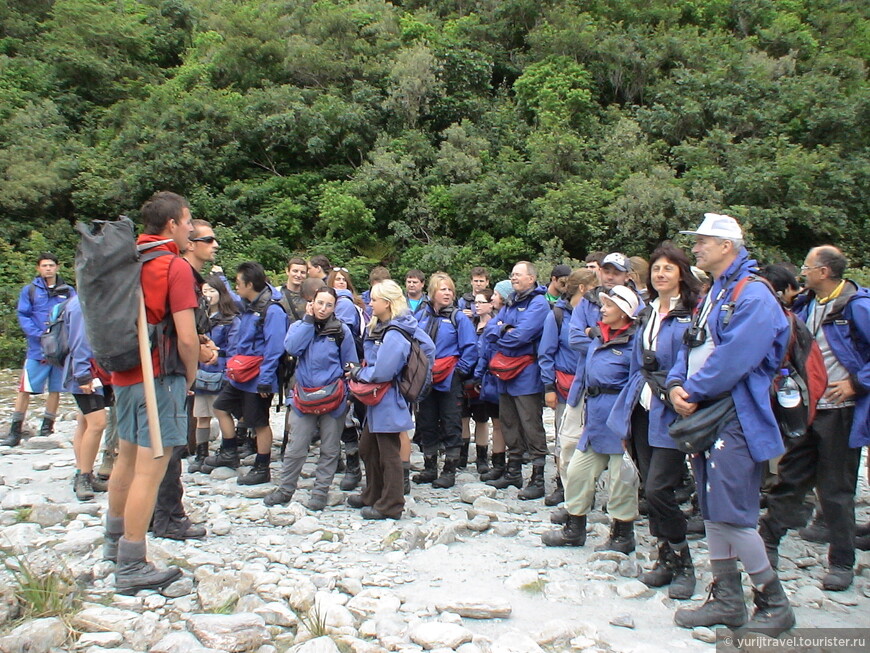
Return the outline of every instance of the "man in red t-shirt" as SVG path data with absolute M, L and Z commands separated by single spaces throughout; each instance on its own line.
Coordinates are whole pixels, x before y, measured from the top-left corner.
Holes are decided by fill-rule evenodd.
M 186 200 L 175 193 L 157 192 L 140 209 L 145 230 L 138 240 L 139 246 L 150 245 L 145 251 L 168 252 L 142 264 L 141 280 L 148 322 L 169 339 L 169 345 L 160 352 L 154 347 L 152 354 L 159 419 L 165 456 L 154 459 L 146 414 L 141 367 L 113 374 L 119 442 L 119 453 L 109 484 L 109 507 L 106 522 L 106 541 L 104 557 L 117 560 L 115 575 L 116 592 L 132 595 L 143 589 L 160 589 L 181 576 L 181 570 L 176 567 L 160 570 L 146 560 L 146 533 L 153 512 L 158 489 L 174 447 L 187 445 L 185 400 L 195 378 L 199 353 L 199 340 L 196 332 L 194 310 L 197 305 L 192 268 L 178 254 L 186 248 L 192 228 L 190 210 Z

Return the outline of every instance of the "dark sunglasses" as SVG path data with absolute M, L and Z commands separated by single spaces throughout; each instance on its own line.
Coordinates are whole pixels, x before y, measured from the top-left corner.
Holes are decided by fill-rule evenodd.
M 205 236 L 203 237 L 189 238 L 190 242 L 200 242 L 209 243 L 209 244 L 213 243 L 217 240 L 216 236 Z

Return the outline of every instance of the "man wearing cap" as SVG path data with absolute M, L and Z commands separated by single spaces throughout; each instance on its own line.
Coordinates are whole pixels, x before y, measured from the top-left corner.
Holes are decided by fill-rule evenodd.
M 624 450 L 623 437 L 605 424 L 620 391 L 629 379 L 635 332 L 635 318 L 641 301 L 632 289 L 619 284 L 608 292 L 600 292 L 601 318 L 591 330 L 592 339 L 586 357 L 580 364 L 568 397 L 568 404 L 575 407 L 582 400 L 586 417 L 581 436 L 568 466 L 565 482 L 565 507 L 567 511 L 563 528 L 545 533 L 541 539 L 546 546 L 583 546 L 586 538 L 586 517 L 592 507 L 598 477 L 607 469 L 610 477 L 607 510 L 612 519 L 610 536 L 607 542 L 595 550 L 613 550 L 628 554 L 635 550 L 633 523 L 638 514 L 638 489 L 623 481 L 619 472 Z
M 512 291 L 505 306 L 501 309 L 495 319 L 497 328 L 484 332 L 494 356 L 489 361 L 489 371 L 496 377 L 499 396 L 499 416 L 508 454 L 507 469 L 502 477 L 487 483 L 501 490 L 512 485 L 521 489 L 523 482 L 522 467 L 524 450 L 528 451 L 532 460 L 532 474 L 526 486 L 518 493 L 520 499 L 538 499 L 544 496 L 544 470 L 547 452 L 546 437 L 543 422 L 543 400 L 544 388 L 536 355 L 545 319 L 550 310 L 544 295 L 547 289 L 537 283 L 537 270 L 531 262 L 521 261 L 514 266 L 510 280 Z M 496 362 L 503 363 L 502 369 L 513 367 L 511 371 L 497 371 Z
M 750 631 L 762 630 L 773 637 L 795 625 L 794 615 L 778 577 L 768 561 L 764 544 L 755 528 L 758 520 L 761 475 L 764 462 L 784 452 L 781 435 L 770 402 L 769 388 L 785 352 L 789 336 L 788 321 L 775 297 L 764 283 L 745 283 L 736 301 L 732 298 L 735 286 L 758 266 L 745 250 L 742 229 L 731 216 L 708 213 L 695 231 L 683 231 L 696 239 L 692 251 L 700 268 L 711 275 L 712 285 L 685 338 L 667 380 L 670 400 L 679 416 L 687 417 L 719 400 L 731 398 L 734 408 L 718 427 L 713 447 L 690 458 L 697 483 L 698 499 L 705 522 L 714 582 L 710 597 L 701 607 L 676 610 L 675 624 L 688 628 L 721 624 Z M 738 558 L 751 579 L 755 589 L 755 612 L 748 624 Z
M 568 277 L 571 273 L 571 268 L 563 264 L 559 264 L 554 267 L 551 273 L 550 280 L 545 296 L 551 308 L 554 306 L 557 301 L 561 298 L 565 291 Z
M 799 296 L 794 305 L 794 312 L 806 322 L 822 352 L 828 377 L 828 390 L 818 403 L 815 419 L 804 436 L 788 439 L 788 450 L 779 463 L 777 481 L 768 494 L 767 514 L 761 520 L 759 530 L 766 545 L 773 565 L 777 563 L 779 542 L 789 528 L 799 528 L 805 525 L 808 516 L 802 505 L 805 496 L 813 487 L 817 491 L 822 514 L 829 528 L 828 572 L 822 580 L 823 589 L 831 591 L 844 591 L 852 584 L 855 559 L 855 493 L 862 447 L 870 443 L 870 291 L 843 277 L 848 262 L 840 250 L 832 246 L 822 246 L 810 250 L 801 269 L 809 292 Z

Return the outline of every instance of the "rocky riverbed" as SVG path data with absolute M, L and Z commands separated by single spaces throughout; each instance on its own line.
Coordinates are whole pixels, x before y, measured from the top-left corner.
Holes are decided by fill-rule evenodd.
M 716 634 L 710 629 L 683 630 L 671 622 L 677 604 L 662 591 L 649 590 L 636 579 L 640 567 L 648 564 L 653 545 L 644 520 L 637 527 L 638 551 L 632 557 L 612 552 L 595 553 L 593 548 L 607 537 L 607 518 L 598 511 L 591 515 L 589 539 L 582 549 L 552 549 L 542 546 L 539 534 L 551 527 L 543 501 L 519 502 L 514 488 L 499 492 L 480 483 L 472 472 L 459 473 L 457 486 L 446 491 L 415 485 L 401 521 L 368 522 L 343 504 L 343 493 L 331 492 L 329 508 L 318 514 L 305 510 L 314 458 L 306 464 L 300 489 L 291 505 L 266 508 L 261 501 L 271 486 L 239 487 L 234 470 L 216 470 L 211 476 L 185 474 L 186 505 L 193 520 L 206 525 L 210 536 L 202 541 L 149 540 L 149 556 L 161 564 L 178 564 L 185 575 L 162 592 L 143 592 L 133 598 L 113 594 L 113 564 L 101 560 L 106 495 L 82 504 L 73 496 L 72 412 L 65 412 L 51 438 L 32 437 L 16 449 L 0 448 L 0 652 L 20 652 L 133 650 L 160 653 L 202 653 L 208 651 L 291 651 L 302 653 L 401 651 L 524 653 L 547 651 L 713 651 Z M 823 592 L 820 580 L 825 570 L 825 548 L 791 535 L 782 544 L 780 569 L 801 627 L 870 627 L 870 553 L 858 552 L 858 576 L 849 592 Z M 60 593 L 68 604 L 59 617 L 23 618 L 14 594 L 23 569 L 37 575 L 53 572 L 72 580 Z M 706 543 L 700 539 L 691 544 L 700 579 L 693 603 L 703 602 L 710 579 Z M 870 514 L 867 485 L 863 469 L 859 487 L 859 519 L 865 522 Z M 276 435 L 282 432 L 283 413 L 273 416 Z

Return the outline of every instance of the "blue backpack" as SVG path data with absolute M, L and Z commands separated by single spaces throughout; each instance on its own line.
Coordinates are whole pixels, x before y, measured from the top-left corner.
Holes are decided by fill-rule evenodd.
M 54 306 L 50 312 L 47 327 L 40 337 L 40 342 L 43 360 L 52 365 L 62 368 L 70 351 L 68 325 L 65 317 L 65 310 L 69 299 Z

